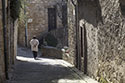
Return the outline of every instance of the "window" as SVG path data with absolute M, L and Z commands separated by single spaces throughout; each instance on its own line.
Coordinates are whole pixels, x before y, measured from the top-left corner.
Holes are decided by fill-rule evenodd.
M 56 20 L 56 8 L 48 8 L 48 31 L 50 31 L 57 28 L 56 23 L 57 25 Z

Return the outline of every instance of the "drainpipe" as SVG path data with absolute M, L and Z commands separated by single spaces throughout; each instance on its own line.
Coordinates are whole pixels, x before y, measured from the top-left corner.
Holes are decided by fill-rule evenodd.
M 7 35 L 6 31 L 7 33 L 6 28 L 6 0 L 2 0 L 2 17 L 3 27 L 3 31 L 4 45 L 4 55 L 5 67 L 5 71 L 6 79 L 8 79 L 8 64 L 7 51 L 7 40 L 6 39 Z
M 27 29 L 27 20 L 25 23 L 25 45 L 27 48 L 28 44 L 27 37 L 28 39 L 27 34 L 28 36 Z
M 24 9 L 25 21 L 25 45 L 27 48 L 28 44 L 28 39 L 27 26 L 27 22 L 26 9 L 26 2 L 24 0 Z

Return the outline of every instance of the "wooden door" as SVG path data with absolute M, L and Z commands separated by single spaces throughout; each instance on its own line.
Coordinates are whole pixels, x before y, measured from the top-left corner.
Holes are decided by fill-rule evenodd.
M 84 35 L 83 42 L 83 50 L 82 48 L 83 52 L 83 55 L 82 55 L 84 59 L 84 73 L 87 74 L 87 58 L 88 60 L 87 55 L 87 34 L 85 24 L 83 26 L 83 37 Z

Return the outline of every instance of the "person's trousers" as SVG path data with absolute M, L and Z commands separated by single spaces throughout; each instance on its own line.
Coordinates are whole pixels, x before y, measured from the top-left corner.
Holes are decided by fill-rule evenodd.
M 35 60 L 37 56 L 37 52 L 35 51 L 31 51 L 33 52 L 33 56 Z

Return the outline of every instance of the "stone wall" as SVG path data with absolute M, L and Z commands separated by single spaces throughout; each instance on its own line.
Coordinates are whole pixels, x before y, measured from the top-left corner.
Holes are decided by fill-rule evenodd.
M 49 57 L 47 58 L 51 57 L 49 58 L 55 58 L 62 59 L 62 51 L 59 49 L 55 47 L 46 46 L 42 46 L 41 48 L 42 52 L 41 50 L 42 55 L 39 57 Z
M 109 83 L 113 82 L 114 83 L 124 83 L 125 81 L 125 49 L 125 21 L 122 15 L 121 14 L 120 5 L 119 0 L 99 0 L 101 8 L 102 14 L 103 23 L 97 27 L 99 28 L 98 32 L 98 46 L 99 66 L 98 64 L 99 70 L 99 76 L 106 79 Z
M 75 22 L 76 22 L 75 17 L 75 7 L 70 0 L 69 2 L 68 0 L 68 42 L 69 52 L 69 56 L 71 56 L 67 58 L 67 61 L 73 64 L 75 63 L 75 62 L 76 48 L 75 50 L 76 46 L 76 30 L 75 25 L 76 27 Z
M 25 28 L 23 27 L 25 27 L 24 23 L 20 22 L 19 23 L 18 36 L 18 44 L 21 46 L 25 46 Z
M 2 19 L 2 5 L 1 0 L 0 1 L 0 83 L 4 83 L 5 78 L 5 74 L 4 70 L 5 72 L 4 65 L 4 54 L 3 51 L 4 53 L 3 48 L 4 50 L 3 45 L 3 32 Z
M 13 19 L 11 19 L 10 14 L 10 2 L 9 0 L 7 5 L 7 0 L 6 1 L 6 10 L 7 8 L 6 15 L 6 38 L 5 36 L 6 42 L 4 42 L 3 33 L 3 26 L 2 22 L 3 24 L 2 17 L 2 11 L 1 7 L 2 9 L 1 4 L 2 6 L 1 0 L 0 1 L 0 83 L 5 83 L 5 79 L 6 81 L 5 77 L 9 77 L 7 75 L 9 71 L 10 69 L 11 71 L 11 67 L 13 63 L 14 64 L 16 53 L 17 55 L 16 51 L 17 53 L 17 34 L 18 28 L 17 30 L 18 21 L 15 21 L 13 24 Z M 6 44 L 6 58 L 4 56 L 4 44 Z M 6 63 L 6 65 L 4 64 Z M 5 61 L 6 59 L 6 62 Z M 5 69 L 6 68 L 8 69 Z
M 65 31 L 66 33 L 65 28 L 58 28 L 58 29 L 50 31 L 49 33 L 51 34 L 57 39 L 58 43 L 56 47 L 60 49 L 62 48 L 66 45 L 67 41 L 66 42 Z
M 84 54 L 80 56 L 83 56 L 83 61 L 84 63 L 84 57 L 87 56 L 87 72 L 86 72 L 90 77 L 92 73 L 95 77 L 96 76 L 96 72 L 92 72 L 94 71 L 92 70 L 97 71 L 98 58 L 97 54 L 98 56 L 97 51 L 98 51 L 97 46 L 98 46 L 97 41 L 97 33 L 98 29 L 97 28 L 98 20 L 100 16 L 99 17 L 99 12 L 100 8 L 98 8 L 98 3 L 95 1 L 96 2 L 92 1 L 94 2 L 90 1 L 82 1 L 78 3 L 78 8 L 79 6 L 78 10 L 79 14 L 78 13 L 79 19 L 79 34 L 80 32 L 79 36 L 79 40 L 82 40 L 83 42 L 83 49 L 80 50 L 83 51 L 83 54 L 86 48 L 86 53 L 88 54 L 84 55 Z M 81 64 L 82 68 L 84 68 L 84 64 L 82 63 Z M 84 42 L 88 42 L 86 44 L 86 46 L 85 48 Z M 85 31 L 81 33 L 81 30 Z M 81 36 L 83 36 L 83 39 L 81 39 Z M 83 71 L 84 71 L 84 69 L 80 69 Z
M 75 42 L 76 36 L 74 35 L 75 31 L 75 24 L 73 12 L 73 4 L 70 0 L 68 7 L 68 23 L 69 31 L 68 35 L 69 39 L 69 46 L 71 50 L 71 52 L 70 56 L 73 56 L 73 60 L 75 60 L 76 57 L 74 56 L 77 56 L 75 50 L 77 50 L 75 47 L 77 43 L 80 43 L 79 47 L 81 51 L 81 28 L 86 31 L 86 36 L 84 33 L 84 37 L 87 39 L 82 41 L 87 42 L 86 45 L 86 47 L 84 47 L 83 52 L 84 52 L 86 48 L 87 55 L 87 72 L 85 73 L 91 77 L 96 79 L 101 82 L 114 83 L 124 83 L 125 81 L 125 59 L 124 61 L 125 55 L 125 33 L 125 22 L 123 14 L 121 11 L 119 0 L 99 0 L 95 1 L 91 0 L 92 1 L 86 0 L 81 0 L 79 1 L 78 2 L 78 16 L 79 30 L 77 35 L 79 36 L 79 39 L 76 44 Z M 81 70 L 84 71 L 84 58 L 82 57 L 80 58 L 83 58 L 81 65 L 82 66 Z
M 7 68 L 7 74 L 10 70 L 11 72 L 12 65 L 14 65 L 17 53 L 17 40 L 18 34 L 17 36 L 18 30 L 18 18 L 17 20 L 13 20 L 11 16 L 9 15 L 11 14 L 10 9 L 10 0 L 8 0 L 8 2 L 7 7 L 8 5 L 6 12 L 6 27 L 7 25 L 6 30 L 6 47 L 7 55 L 6 53 L 7 59 L 6 57 L 7 62 L 7 66 L 8 70 Z
M 27 14 L 28 24 L 27 23 L 28 30 L 27 28 L 28 32 L 28 44 L 29 42 L 34 35 L 35 35 L 40 38 L 42 35 L 48 32 L 48 8 L 54 8 L 54 6 L 58 5 L 56 4 L 61 2 L 61 0 L 28 0 L 27 2 L 26 9 L 27 13 L 25 14 Z M 23 29 L 19 30 L 19 44 L 24 45 L 25 45 L 25 28 L 24 26 L 20 27 Z M 57 13 L 57 28 L 61 28 L 63 27 L 62 22 Z M 57 12 L 59 12 L 58 10 Z
M 9 25 L 10 29 L 10 35 L 12 35 L 8 38 L 10 38 L 10 46 L 9 44 L 10 52 L 10 64 L 14 64 L 15 62 L 16 57 L 17 53 L 17 49 L 18 45 L 17 47 L 18 34 L 18 18 L 15 22 L 14 20 L 14 24 L 13 22 L 10 22 L 10 27 Z M 12 19 L 9 20 L 12 21 Z

